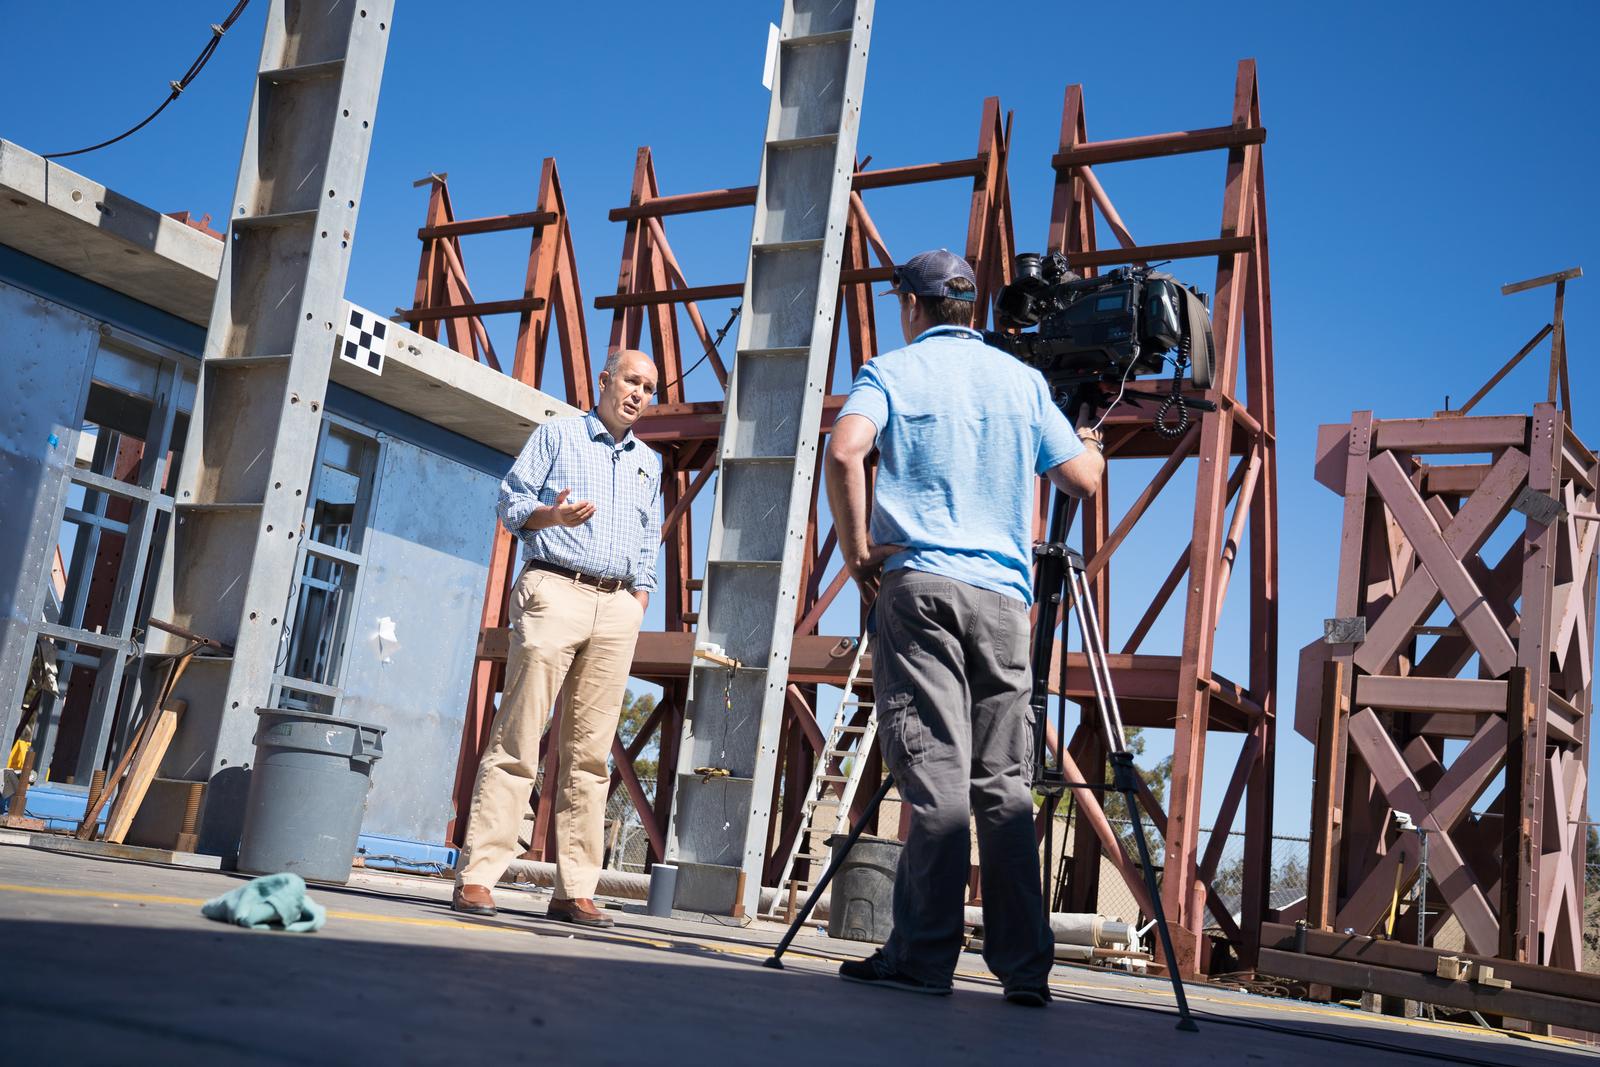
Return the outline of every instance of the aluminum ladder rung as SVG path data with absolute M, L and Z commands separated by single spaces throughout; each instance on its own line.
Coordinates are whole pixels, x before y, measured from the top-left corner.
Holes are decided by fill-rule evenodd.
M 838 141 L 838 133 L 828 133 L 806 136 L 774 139 L 767 142 L 766 146 L 770 149 L 781 151 L 831 144 Z
M 820 45 L 849 41 L 853 33 L 849 29 L 839 30 L 780 39 L 780 45 L 784 47 L 802 47 Z
M 240 216 L 235 217 L 229 221 L 235 231 L 245 230 L 279 228 L 300 225 L 315 225 L 320 211 L 313 209 Z
M 258 72 L 258 77 L 263 80 L 280 83 L 311 80 L 336 77 L 341 73 L 345 65 L 344 59 L 336 58 L 321 62 L 262 70 Z
M 825 242 L 821 238 L 800 240 L 765 242 L 753 245 L 752 250 L 757 253 L 764 254 L 810 251 L 817 251 L 823 249 Z

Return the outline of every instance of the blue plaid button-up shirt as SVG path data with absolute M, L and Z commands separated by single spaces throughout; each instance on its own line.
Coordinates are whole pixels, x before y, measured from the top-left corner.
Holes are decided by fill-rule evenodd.
M 594 411 L 583 416 L 552 420 L 535 430 L 501 484 L 497 511 L 503 524 L 521 540 L 523 560 L 538 560 L 598 578 L 623 580 L 636 591 L 654 591 L 661 522 L 660 505 L 661 459 L 630 432 L 618 443 Z M 552 526 L 538 531 L 521 528 L 537 507 L 554 505 L 561 490 L 570 490 L 567 502 L 590 501 L 596 506 L 591 520 L 577 527 Z

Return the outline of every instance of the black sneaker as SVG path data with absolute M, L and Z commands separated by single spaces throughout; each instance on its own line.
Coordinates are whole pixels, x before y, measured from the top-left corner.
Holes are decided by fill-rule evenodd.
M 846 980 L 875 986 L 931 995 L 949 995 L 954 991 L 949 983 L 938 984 L 925 982 L 910 976 L 894 971 L 878 954 L 864 960 L 844 962 L 839 969 L 840 977 Z
M 1053 999 L 1047 984 L 1019 986 L 1006 989 L 1004 996 L 1007 1002 L 1021 1006 L 1041 1008 L 1047 1005 Z

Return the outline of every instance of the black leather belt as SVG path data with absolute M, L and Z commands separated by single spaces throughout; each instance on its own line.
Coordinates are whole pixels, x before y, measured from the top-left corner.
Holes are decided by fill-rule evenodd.
M 527 565 L 530 569 L 550 572 L 606 593 L 614 592 L 630 588 L 630 584 L 620 579 L 596 577 L 540 560 L 529 560 Z

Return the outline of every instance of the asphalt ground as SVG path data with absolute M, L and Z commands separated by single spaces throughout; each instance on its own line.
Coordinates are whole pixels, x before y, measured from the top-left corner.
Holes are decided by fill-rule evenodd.
M 648 917 L 634 905 L 611 912 L 618 924 L 610 931 L 583 930 L 543 918 L 547 894 L 505 887 L 495 890 L 501 911 L 494 919 L 469 919 L 448 910 L 449 883 L 438 879 L 357 872 L 349 886 L 314 885 L 311 894 L 330 911 L 326 928 L 314 934 L 248 931 L 205 920 L 198 906 L 244 881 L 241 875 L 75 855 L 0 842 L 0 1060 L 15 1064 L 450 1063 L 627 1064 L 888 1064 L 1179 1063 L 1515 1064 L 1600 1063 L 1596 1053 L 1580 1046 L 1195 985 L 1188 992 L 1201 1032 L 1179 1033 L 1171 989 L 1160 980 L 1083 967 L 1058 966 L 1051 979 L 1056 1001 L 1043 1011 L 1009 1005 L 976 954 L 963 955 L 953 997 L 926 997 L 841 982 L 838 962 L 867 954 L 870 946 L 829 939 L 812 929 L 796 940 L 780 972 L 762 966 L 782 926 Z

